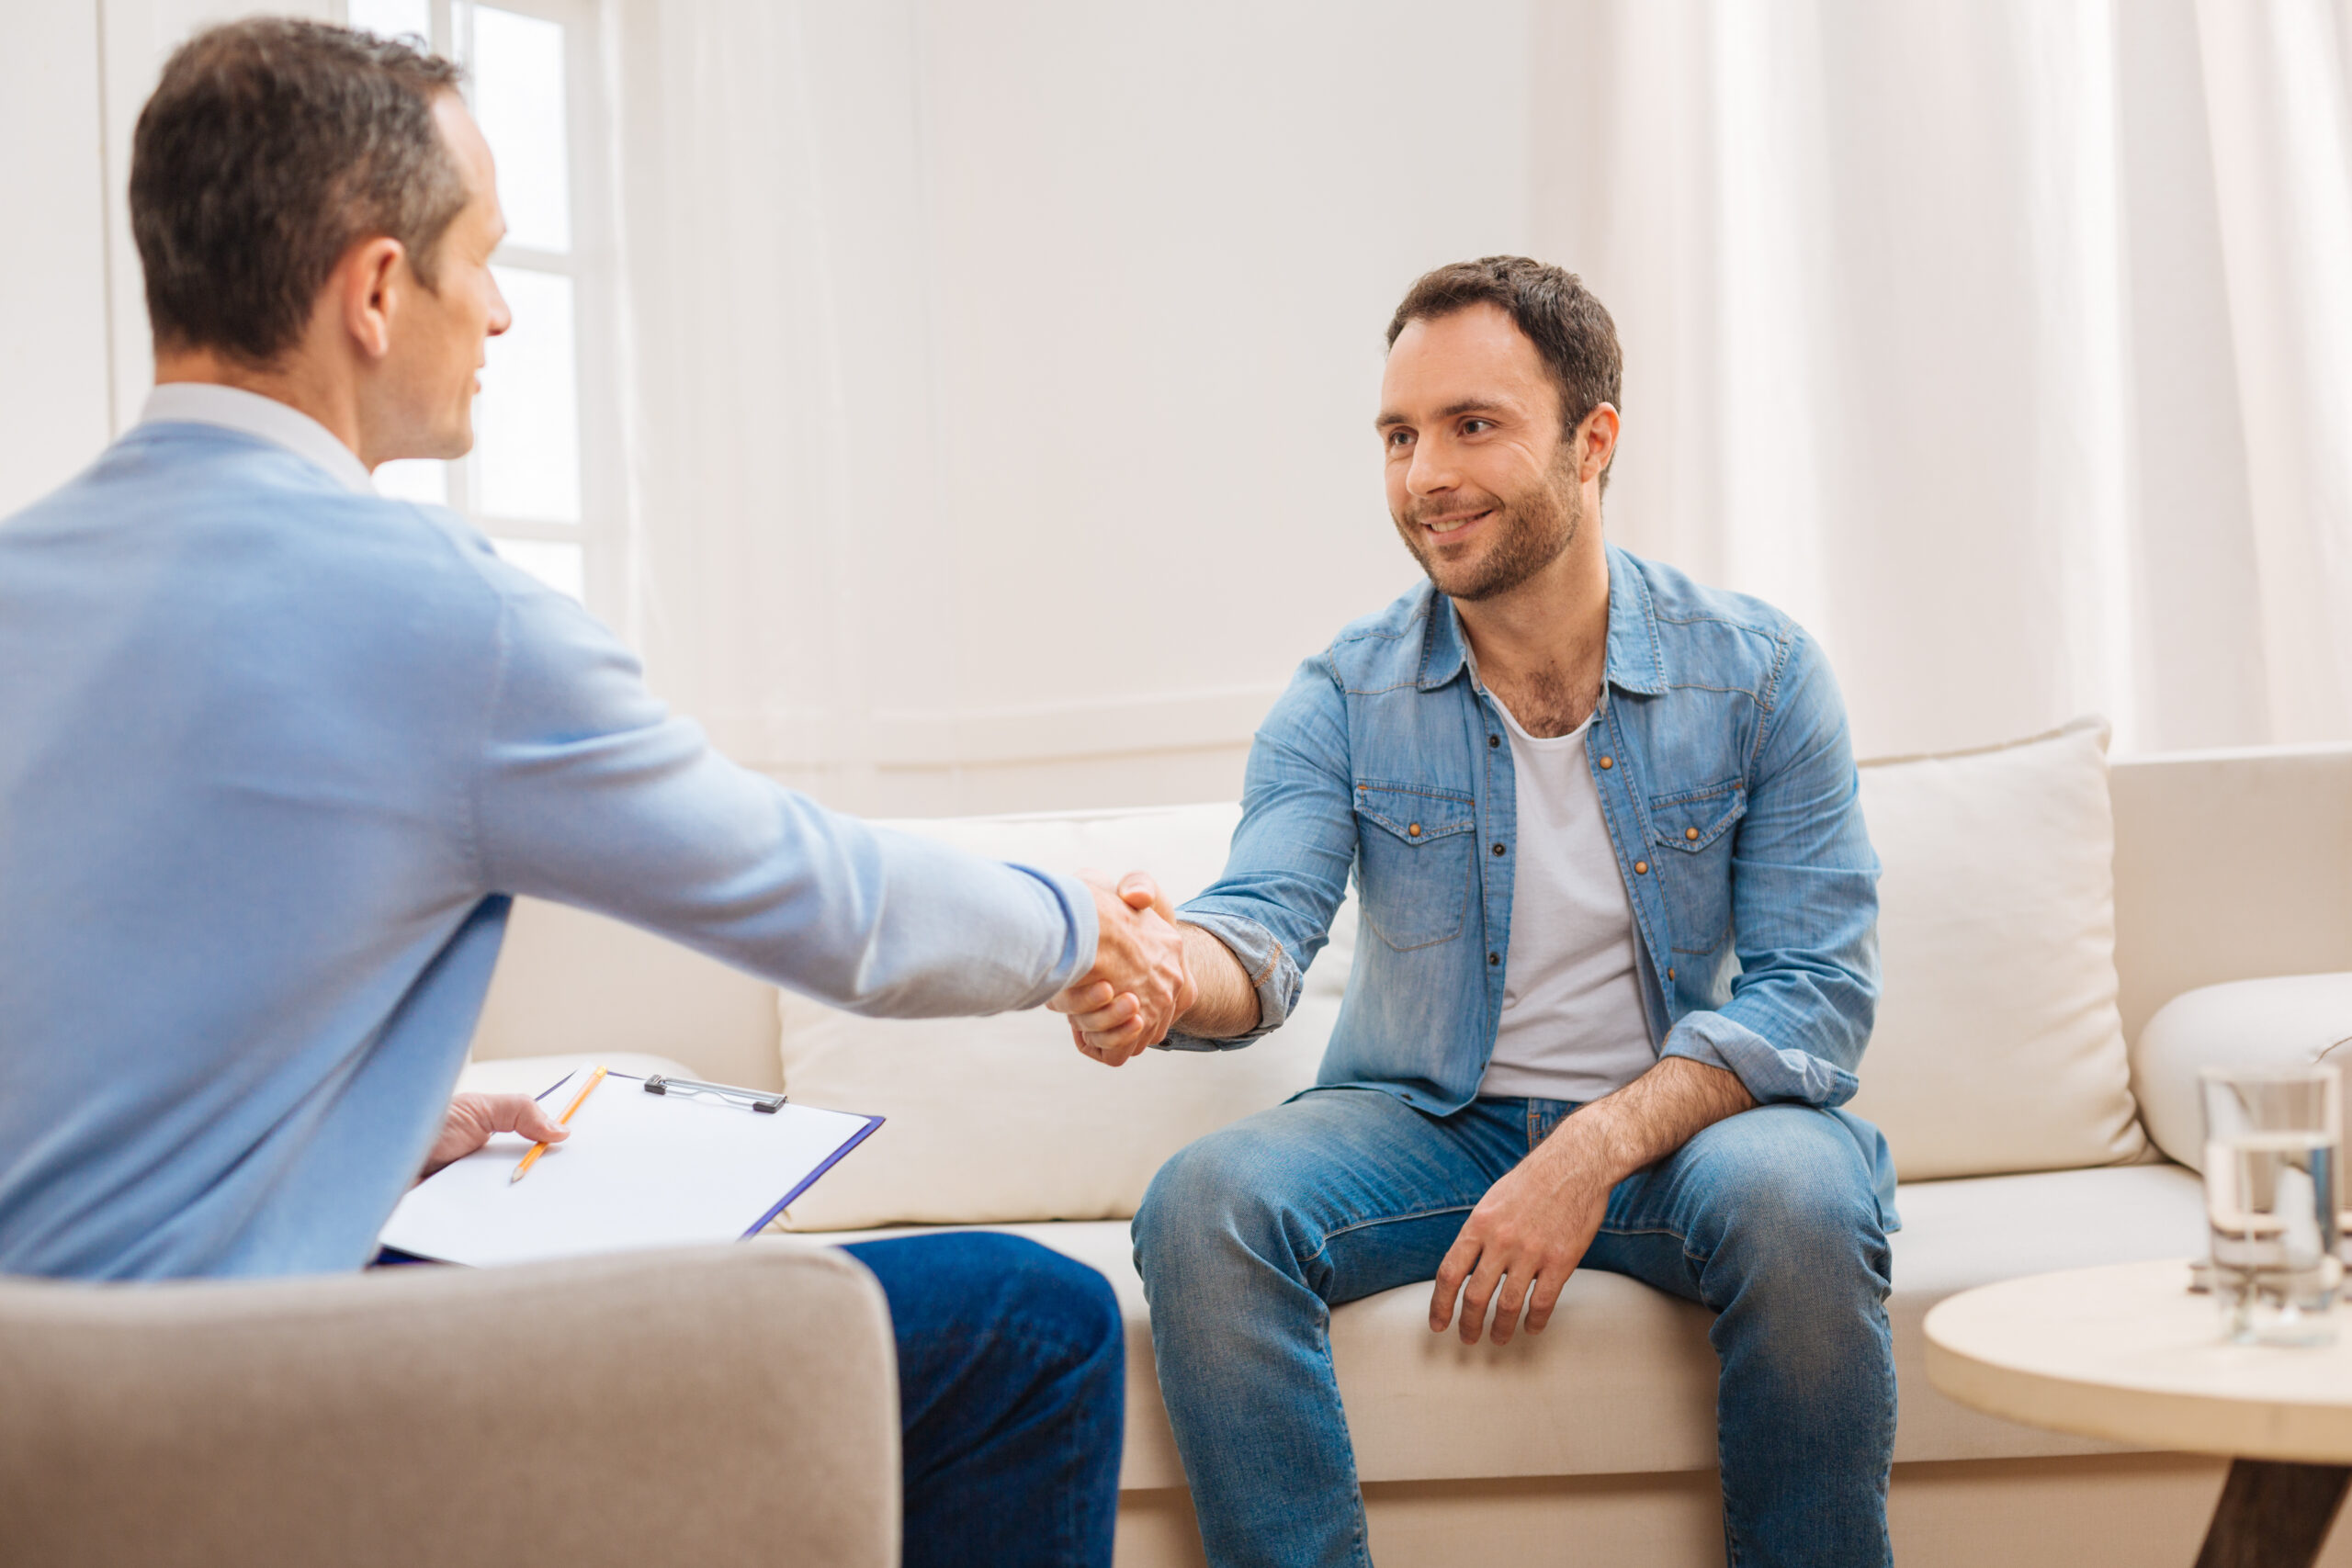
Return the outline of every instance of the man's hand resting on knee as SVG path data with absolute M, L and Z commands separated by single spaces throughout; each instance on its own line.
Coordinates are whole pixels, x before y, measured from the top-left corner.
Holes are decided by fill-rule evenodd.
M 1560 1122 L 1546 1140 L 1487 1191 L 1458 1235 L 1436 1275 L 1430 1318 L 1431 1332 L 1446 1331 L 1460 1296 L 1460 1335 L 1465 1344 L 1476 1343 L 1493 1304 L 1493 1342 L 1506 1345 L 1513 1337 L 1524 1306 L 1528 1332 L 1540 1332 L 1547 1325 L 1561 1292 L 1598 1232 L 1616 1183 L 1673 1153 L 1707 1126 L 1757 1104 L 1737 1077 L 1726 1070 L 1669 1056 L 1621 1090 L 1581 1108 Z
M 537 1142 L 560 1143 L 570 1136 L 569 1130 L 559 1123 L 537 1100 L 525 1094 L 459 1093 L 452 1099 L 441 1134 L 430 1150 L 419 1177 L 420 1181 L 458 1159 L 482 1148 L 495 1133 L 513 1132 Z

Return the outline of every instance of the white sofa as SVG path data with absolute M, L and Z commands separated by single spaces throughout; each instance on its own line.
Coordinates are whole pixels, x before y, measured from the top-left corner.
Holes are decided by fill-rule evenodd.
M 2059 1267 L 2189 1254 L 2203 1245 L 2198 1178 L 2164 1156 L 2196 1135 L 2188 1078 L 2202 1055 L 2316 1051 L 2352 1033 L 2352 988 L 2312 981 L 2248 1030 L 2228 991 L 2185 1002 L 2161 1049 L 2127 1066 L 2124 1047 L 2172 998 L 2227 981 L 2352 970 L 2352 746 L 2182 755 L 2103 764 L 2099 731 L 2079 727 L 2013 749 L 1865 767 L 1865 807 L 1884 861 L 1886 1001 L 1857 1106 L 1886 1125 L 1904 1172 L 1893 1300 L 1902 1405 L 1890 1514 L 1905 1564 L 2188 1563 L 2223 1472 L 2213 1457 L 2143 1453 L 2017 1427 L 1958 1407 L 1926 1384 L 1919 1324 L 1936 1300 L 1977 1283 Z M 889 1221 L 988 1224 L 1035 1236 L 1103 1270 L 1128 1310 L 1130 1375 L 1119 1551 L 1122 1568 L 1199 1562 L 1182 1469 L 1158 1397 L 1145 1308 L 1125 1224 L 1151 1168 L 1188 1136 L 1283 1097 L 1309 1080 L 1344 984 L 1346 929 L 1309 973 L 1309 994 L 1291 1025 L 1239 1055 L 1150 1055 L 1115 1074 L 1078 1060 L 1050 1014 L 968 1022 L 877 1023 L 827 1012 L 653 939 L 574 910 L 519 906 L 468 1072 L 473 1084 L 540 1088 L 573 1059 L 651 1053 L 711 1078 L 763 1086 L 893 1120 L 786 1216 L 794 1229 L 869 1235 Z M 1378 1558 L 1385 1567 L 1489 1561 L 1722 1563 L 1707 1314 L 1622 1278 L 1579 1273 L 1550 1330 L 1497 1351 L 1429 1335 L 1422 1286 L 1342 1306 L 1332 1332 Z M 1183 893 L 1214 873 L 1235 807 L 919 824 L 921 830 L 1046 864 L 1146 865 Z M 2352 1564 L 2352 1544 L 2338 1540 L 2324 1561 Z

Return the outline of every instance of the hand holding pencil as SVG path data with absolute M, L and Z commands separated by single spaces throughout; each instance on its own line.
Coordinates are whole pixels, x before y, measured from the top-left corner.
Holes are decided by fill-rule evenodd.
M 482 1148 L 496 1134 L 514 1133 L 541 1142 L 560 1142 L 569 1136 L 569 1130 L 561 1125 L 549 1109 L 529 1095 L 518 1093 L 462 1093 L 453 1097 L 442 1129 L 419 1174 L 420 1180 L 453 1162 Z
M 518 1164 L 510 1177 L 510 1184 L 520 1180 L 553 1143 L 569 1136 L 568 1124 L 590 1095 L 606 1077 L 607 1069 L 601 1065 L 596 1066 L 562 1113 L 554 1135 L 537 1142 Z

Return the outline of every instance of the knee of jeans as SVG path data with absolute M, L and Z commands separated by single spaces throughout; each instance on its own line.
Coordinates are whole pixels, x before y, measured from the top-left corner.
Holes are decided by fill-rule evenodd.
M 1254 1241 L 1279 1221 L 1250 1137 L 1238 1129 L 1227 1129 L 1195 1141 L 1165 1162 L 1149 1185 L 1132 1226 L 1137 1266 L 1148 1281 L 1204 1261 L 1208 1253 L 1227 1247 L 1237 1235 Z
M 1792 1306 L 1829 1306 L 1842 1301 L 1882 1303 L 1890 1292 L 1890 1254 L 1872 1193 L 1807 1173 L 1758 1181 L 1741 1194 L 1732 1220 L 1740 1252 L 1747 1258 L 1749 1280 Z
M 1098 1269 L 1026 1238 L 989 1232 L 967 1233 L 978 1263 L 1006 1281 L 1011 1313 L 1023 1326 L 1065 1343 L 1079 1360 L 1087 1359 L 1123 1340 L 1122 1314 L 1113 1287 Z

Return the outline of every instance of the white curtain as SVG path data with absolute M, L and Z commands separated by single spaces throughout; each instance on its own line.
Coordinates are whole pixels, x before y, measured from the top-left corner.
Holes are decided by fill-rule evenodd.
M 1993 741 L 2096 709 L 2116 720 L 2120 747 L 2147 750 L 2352 737 L 2352 181 L 2346 178 L 2352 8 L 2339 0 L 2016 0 L 1894 7 L 1863 0 L 1608 0 L 1537 11 L 1533 232 L 1538 252 L 1577 266 L 1616 315 L 1627 351 L 1626 444 L 1610 508 L 1619 538 L 1790 608 L 1831 647 L 1865 749 L 1899 751 Z
M 1296 0 L 1103 7 L 1076 0 L 820 6 L 765 0 L 607 0 L 634 367 L 627 392 L 639 485 L 632 624 L 661 684 L 740 754 L 858 807 L 921 812 L 1229 795 L 1251 727 L 1296 660 L 1413 579 L 1383 511 L 1371 419 L 1387 310 L 1420 269 L 1465 255 L 1523 250 L 1579 270 L 1615 313 L 1626 348 L 1625 438 L 1606 525 L 1620 541 L 1792 611 L 1829 647 L 1866 753 L 1959 748 L 2028 734 L 2097 709 L 2134 750 L 2352 738 L 2352 0 Z

